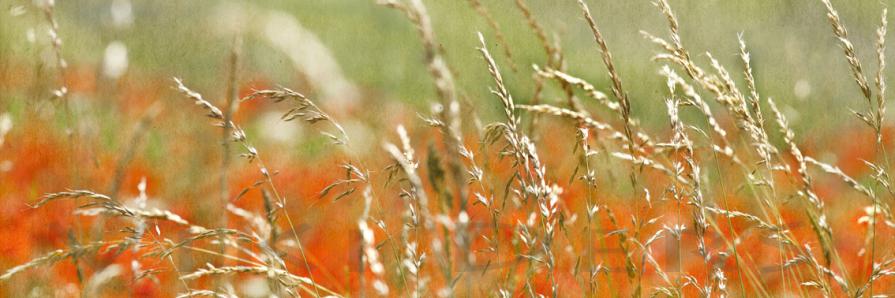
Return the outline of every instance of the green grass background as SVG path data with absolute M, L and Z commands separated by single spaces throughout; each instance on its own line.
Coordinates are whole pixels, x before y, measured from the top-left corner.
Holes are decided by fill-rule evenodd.
M 411 24 L 398 12 L 365 0 L 308 0 L 302 1 L 133 1 L 134 25 L 124 29 L 112 28 L 109 1 L 59 1 L 57 9 L 64 54 L 71 64 L 101 64 L 103 49 L 115 39 L 127 45 L 131 72 L 184 77 L 200 90 L 222 89 L 225 81 L 227 55 L 232 39 L 215 20 L 234 21 L 221 16 L 222 7 L 238 7 L 241 14 L 260 16 L 267 10 L 277 10 L 293 15 L 300 24 L 317 35 L 338 60 L 345 75 L 364 89 L 364 101 L 401 101 L 424 108 L 435 95 L 423 61 L 421 45 Z M 819 128 L 849 116 L 844 106 L 859 110 L 864 108 L 830 29 L 821 1 L 804 0 L 784 1 L 672 1 L 672 5 L 680 20 L 684 42 L 696 59 L 708 66 L 704 51 L 709 51 L 740 78 L 736 34 L 743 33 L 752 53 L 757 81 L 763 96 L 772 97 L 790 107 L 786 109 L 796 129 Z M 545 64 L 545 54 L 512 0 L 482 0 L 506 35 L 521 71 L 513 73 L 487 24 L 464 0 L 426 1 L 441 43 L 463 93 L 484 111 L 496 111 L 499 105 L 488 95 L 487 72 L 477 50 L 476 30 L 484 32 L 508 79 L 510 87 L 519 102 L 526 102 L 532 91 L 530 64 Z M 665 19 L 649 1 L 588 1 L 611 49 L 632 101 L 635 115 L 649 126 L 665 127 L 664 84 L 657 71 L 661 64 L 649 60 L 658 50 L 638 33 L 642 30 L 667 37 Z M 528 0 L 530 6 L 547 31 L 559 38 L 568 62 L 568 72 L 586 79 L 608 93 L 608 79 L 589 31 L 575 1 Z M 0 18 L 0 61 L 40 64 L 39 53 L 47 48 L 45 43 L 27 43 L 25 31 L 36 27 L 38 37 L 43 36 L 45 20 L 28 1 L 1 0 L 4 12 Z M 875 70 L 874 41 L 880 10 L 893 2 L 863 1 L 834 1 L 870 76 Z M 244 70 L 261 74 L 288 86 L 296 72 L 287 58 L 254 36 L 246 36 Z M 809 97 L 794 97 L 794 85 L 802 79 L 812 87 Z M 6 89 L 0 101 L 23 100 L 22 96 Z M 22 4 L 29 12 L 14 18 L 7 11 Z M 0 66 L 0 71 L 14 71 Z

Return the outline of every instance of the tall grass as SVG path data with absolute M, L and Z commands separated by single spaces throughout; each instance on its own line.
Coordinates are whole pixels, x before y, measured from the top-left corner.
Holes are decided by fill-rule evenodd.
M 551 38 L 524 0 L 514 1 L 521 18 L 545 50 L 544 64 L 521 68 L 512 54 L 522 45 L 509 43 L 499 24 L 483 1 L 469 0 L 469 5 L 486 23 L 488 32 L 478 34 L 481 71 L 492 78 L 476 87 L 489 90 L 492 98 L 470 98 L 459 87 L 423 0 L 384 0 L 382 5 L 396 10 L 417 31 L 430 77 L 419 79 L 435 86 L 431 110 L 369 137 L 381 146 L 366 146 L 343 117 L 350 114 L 286 87 L 254 90 L 240 99 L 241 70 L 249 60 L 241 56 L 244 35 L 235 35 L 222 100 L 211 100 L 176 77 L 170 85 L 181 97 L 171 103 L 193 115 L 189 122 L 212 121 L 203 133 L 219 134 L 221 160 L 216 173 L 203 173 L 203 179 L 217 181 L 219 190 L 190 199 L 211 202 L 218 220 L 205 223 L 151 203 L 145 179 L 138 186 L 139 195 L 130 201 L 120 194 L 124 172 L 135 155 L 134 148 L 160 112 L 156 104 L 146 111 L 116 166 L 107 195 L 83 188 L 48 193 L 30 206 L 37 209 L 74 207 L 78 222 L 101 216 L 90 233 L 70 236 L 69 245 L 8 269 L 0 277 L 0 285 L 35 277 L 25 272 L 70 261 L 76 266 L 80 296 L 98 296 L 137 292 L 103 287 L 119 278 L 134 288 L 144 278 L 159 287 L 172 287 L 179 297 L 292 296 L 498 296 L 502 297 L 653 296 L 686 297 L 869 296 L 892 293 L 895 267 L 891 246 L 894 226 L 890 201 L 895 197 L 890 174 L 885 65 L 887 13 L 883 8 L 875 40 L 876 74 L 869 73 L 832 2 L 820 0 L 846 62 L 830 59 L 830 68 L 856 84 L 867 109 L 850 113 L 870 128 L 876 152 L 866 159 L 851 161 L 822 156 L 805 144 L 812 136 L 795 134 L 787 108 L 760 89 L 752 67 L 775 67 L 752 59 L 743 34 L 730 38 L 738 47 L 738 65 L 724 65 L 711 52 L 688 48 L 682 37 L 688 35 L 667 0 L 656 0 L 657 18 L 664 18 L 669 31 L 663 34 L 641 33 L 655 48 L 655 72 L 666 84 L 653 87 L 625 77 L 602 31 L 586 0 L 556 5 L 578 5 L 582 18 L 566 20 L 590 31 L 593 39 L 593 60 L 602 62 L 608 81 L 594 83 L 570 73 L 558 37 Z M 282 166 L 254 143 L 256 131 L 244 128 L 239 107 L 265 101 L 287 108 L 280 119 L 299 122 L 318 130 L 328 142 L 326 151 L 339 161 L 325 167 L 335 175 L 312 199 L 285 190 L 300 182 L 278 178 Z M 327 237 L 308 238 L 303 230 L 311 214 L 336 204 L 347 205 L 340 218 L 324 218 L 308 229 L 355 235 L 348 245 L 326 246 Z M 635 116 L 635 109 L 653 105 L 666 107 L 667 128 L 649 132 Z M 51 3 L 40 6 L 51 29 L 51 45 L 62 78 L 67 67 Z M 103 268 L 88 260 L 110 255 L 133 254 L 130 270 L 115 264 Z M 530 98 L 518 97 L 504 73 L 525 73 L 512 85 L 535 90 Z M 249 170 L 254 182 L 242 188 L 230 183 L 236 169 Z M 488 123 L 476 112 L 486 106 L 501 109 L 499 120 Z M 837 163 L 862 162 L 866 173 L 848 174 Z M 64 79 L 51 100 L 70 102 Z M 351 255 L 330 268 L 318 259 L 334 255 Z M 652 89 L 654 97 L 633 97 L 627 90 Z M 231 158 L 238 155 L 256 168 L 234 166 Z M 263 199 L 251 206 L 239 200 L 253 193 Z M 71 175 L 77 175 L 80 158 L 73 157 Z M 292 204 L 315 201 L 299 213 Z M 334 282 L 333 275 L 349 275 L 345 283 Z M 829 113 L 849 113 L 845 107 L 834 106 Z M 492 55 L 493 43 L 500 47 L 502 56 Z M 867 136 L 858 133 L 840 136 L 844 139 Z M 850 191 L 830 191 L 841 186 Z

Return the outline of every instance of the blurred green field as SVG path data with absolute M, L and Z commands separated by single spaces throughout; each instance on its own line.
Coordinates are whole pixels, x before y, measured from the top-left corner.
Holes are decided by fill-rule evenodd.
M 58 10 L 64 56 L 73 65 L 102 65 L 103 51 L 114 40 L 126 45 L 130 72 L 183 77 L 202 89 L 213 88 L 225 80 L 227 55 L 234 35 L 241 31 L 245 39 L 244 70 L 287 86 L 299 78 L 287 55 L 273 47 L 259 32 L 271 13 L 284 13 L 316 36 L 331 51 L 345 76 L 363 89 L 363 101 L 402 101 L 424 107 L 434 95 L 422 59 L 421 47 L 414 30 L 397 12 L 363 0 L 331 0 L 323 1 L 267 1 L 260 3 L 241 1 L 137 1 L 132 4 L 132 24 L 116 27 L 111 11 L 112 1 L 60 1 Z M 789 115 L 798 130 L 812 130 L 845 117 L 847 113 L 824 113 L 829 105 L 856 105 L 854 85 L 841 76 L 848 69 L 831 34 L 820 1 L 672 1 L 681 22 L 684 41 L 698 59 L 705 61 L 705 54 L 696 51 L 708 50 L 723 63 L 736 66 L 736 34 L 743 34 L 752 53 L 759 88 L 768 96 L 800 110 Z M 663 126 L 664 107 L 654 100 L 663 80 L 655 73 L 660 65 L 649 60 L 657 49 L 639 34 L 640 29 L 659 35 L 666 33 L 665 20 L 649 1 L 589 1 L 634 100 L 634 113 L 649 126 Z M 430 1 L 429 5 L 436 33 L 465 96 L 474 101 L 487 101 L 487 90 L 477 83 L 488 76 L 476 51 L 476 31 L 481 31 L 494 43 L 493 31 L 466 1 Z M 591 37 L 574 1 L 530 1 L 529 5 L 548 32 L 559 38 L 568 62 L 568 70 L 606 89 L 608 80 Z M 483 1 L 506 35 L 520 71 L 506 73 L 513 92 L 521 103 L 532 93 L 530 64 L 544 65 L 545 54 L 512 1 Z M 4 13 L 0 19 L 0 71 L 8 77 L 17 75 L 9 63 L 42 64 L 41 52 L 46 52 L 46 44 L 40 42 L 46 26 L 42 15 L 31 13 L 19 16 Z M 889 3 L 877 1 L 839 1 L 840 12 L 859 51 L 871 49 L 878 18 L 867 18 Z M 25 2 L 4 0 L 1 6 L 9 12 Z M 509 63 L 495 43 L 499 61 L 508 71 Z M 38 43 L 27 42 L 28 30 L 36 30 Z M 866 51 L 858 53 L 869 64 L 874 54 Z M 4 98 L 21 98 L 21 94 L 4 93 Z M 496 109 L 496 103 L 484 105 Z

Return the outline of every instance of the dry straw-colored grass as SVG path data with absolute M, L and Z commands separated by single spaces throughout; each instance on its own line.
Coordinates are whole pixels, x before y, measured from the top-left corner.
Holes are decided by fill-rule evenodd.
M 400 12 L 418 32 L 426 65 L 436 92 L 432 116 L 421 115 L 411 127 L 425 130 L 424 123 L 440 135 L 434 141 L 413 139 L 404 125 L 396 127 L 397 141 L 384 132 L 381 151 L 371 154 L 358 153 L 348 128 L 304 94 L 285 88 L 257 90 L 245 98 L 238 98 L 241 37 L 235 39 L 223 109 L 175 77 L 173 87 L 223 130 L 223 159 L 219 172 L 221 222 L 205 228 L 168 210 L 146 207 L 145 181 L 133 203 L 119 198 L 120 172 L 109 195 L 81 189 L 47 194 L 31 207 L 52 209 L 58 200 L 78 201 L 76 215 L 108 218 L 105 230 L 124 231 L 124 237 L 100 236 L 100 240 L 56 250 L 4 271 L 0 282 L 9 282 L 27 270 L 113 251 L 135 251 L 139 264 L 156 260 L 176 275 L 179 297 L 231 297 L 239 295 L 233 285 L 252 275 L 264 278 L 269 296 L 532 296 L 571 297 L 575 296 L 766 297 L 787 295 L 868 297 L 890 291 L 895 261 L 888 246 L 893 230 L 891 172 L 885 132 L 887 11 L 883 9 L 875 47 L 877 73 L 870 79 L 842 20 L 830 0 L 821 1 L 846 61 L 843 70 L 855 83 L 868 109 L 852 113 L 873 131 L 877 158 L 864 161 L 873 174 L 856 178 L 804 148 L 778 103 L 758 89 L 752 61 L 743 36 L 737 36 L 739 65 L 726 67 L 711 54 L 693 55 L 683 42 L 680 24 L 667 0 L 654 2 L 670 29 L 664 37 L 642 32 L 647 41 L 657 45 L 656 68 L 667 84 L 657 87 L 659 98 L 632 98 L 626 88 L 652 88 L 628 84 L 586 1 L 577 0 L 585 25 L 594 39 L 594 58 L 602 62 L 609 80 L 596 84 L 566 72 L 562 50 L 523 0 L 514 1 L 522 17 L 545 51 L 545 64 L 526 70 L 517 67 L 512 46 L 485 5 L 477 0 L 468 3 L 487 23 L 513 72 L 531 71 L 530 81 L 518 83 L 535 89 L 533 97 L 521 100 L 515 97 L 482 32 L 478 34 L 483 68 L 493 80 L 478 87 L 490 90 L 493 98 L 474 102 L 501 107 L 501 120 L 479 127 L 464 123 L 482 121 L 473 113 L 461 113 L 461 94 L 434 32 L 432 20 L 422 0 L 386 0 L 381 3 Z M 287 210 L 291 198 L 275 180 L 277 164 L 268 164 L 234 116 L 240 104 L 267 99 L 289 105 L 281 120 L 299 120 L 318 129 L 345 158 L 333 170 L 346 174 L 319 191 L 319 198 L 357 205 L 348 233 L 359 235 L 357 246 L 338 249 L 358 252 L 353 274 L 358 284 L 334 285 L 324 283 L 309 262 L 308 247 L 296 227 L 305 216 Z M 851 231 L 831 220 L 841 203 L 821 192 L 819 183 L 841 183 L 860 196 L 866 230 Z M 257 182 L 231 198 L 228 181 L 233 144 L 241 148 L 240 156 L 257 167 Z M 651 132 L 640 126 L 632 111 L 639 106 L 664 104 L 667 110 L 668 130 Z M 108 267 L 84 285 L 84 293 L 94 293 L 121 274 L 119 267 Z M 49 23 L 60 71 L 66 69 L 52 5 L 42 6 Z M 550 142 L 568 143 L 569 155 L 556 157 L 538 150 L 544 133 Z M 858 263 L 843 243 L 843 233 L 863 233 Z M 263 193 L 263 206 L 237 207 L 234 202 L 251 190 Z M 549 162 L 568 159 L 576 166 L 570 174 Z M 553 81 L 564 98 L 545 98 Z M 175 259 L 196 257 L 209 263 L 185 265 Z M 389 165 L 381 170 L 369 155 L 387 159 Z M 565 140 L 549 130 L 565 130 L 576 137 Z M 157 274 L 153 270 L 134 272 L 143 279 Z M 133 137 L 136 144 L 147 124 L 142 124 Z M 55 93 L 64 100 L 67 88 L 63 85 Z M 419 142 L 433 143 L 427 151 L 419 150 Z M 151 121 L 159 112 L 147 113 L 142 123 Z M 793 219 L 807 222 L 807 227 L 795 227 Z M 119 162 L 126 166 L 132 152 Z M 477 222 L 486 229 L 473 230 Z

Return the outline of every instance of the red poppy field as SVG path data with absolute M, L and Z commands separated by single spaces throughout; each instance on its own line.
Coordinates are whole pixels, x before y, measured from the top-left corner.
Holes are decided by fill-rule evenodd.
M 648 12 L 602 1 L 563 1 L 560 8 L 541 1 L 456 1 L 391 0 L 362 4 L 201 4 L 203 12 L 191 17 L 190 4 L 147 4 L 118 0 L 102 4 L 103 14 L 69 3 L 5 1 L 0 55 L 0 297 L 624 297 L 883 297 L 895 293 L 895 188 L 890 174 L 895 134 L 889 101 L 887 11 L 879 3 L 852 5 L 844 1 L 779 4 L 794 10 L 801 6 L 817 28 L 805 29 L 787 22 L 770 37 L 747 30 L 713 42 L 702 15 L 709 9 L 680 1 L 645 3 Z M 803 47 L 828 48 L 797 59 L 806 70 L 795 70 L 775 51 Z M 639 36 L 622 36 L 629 26 L 612 12 L 652 17 Z M 337 13 L 352 13 L 375 21 L 342 24 Z M 776 42 L 775 36 L 800 35 L 804 40 L 822 31 L 821 40 Z M 729 4 L 738 9 L 770 10 L 774 5 Z M 354 35 L 344 33 L 365 26 L 392 28 Z M 459 30 L 466 19 L 476 30 Z M 340 47 L 343 42 L 357 42 L 357 48 Z

